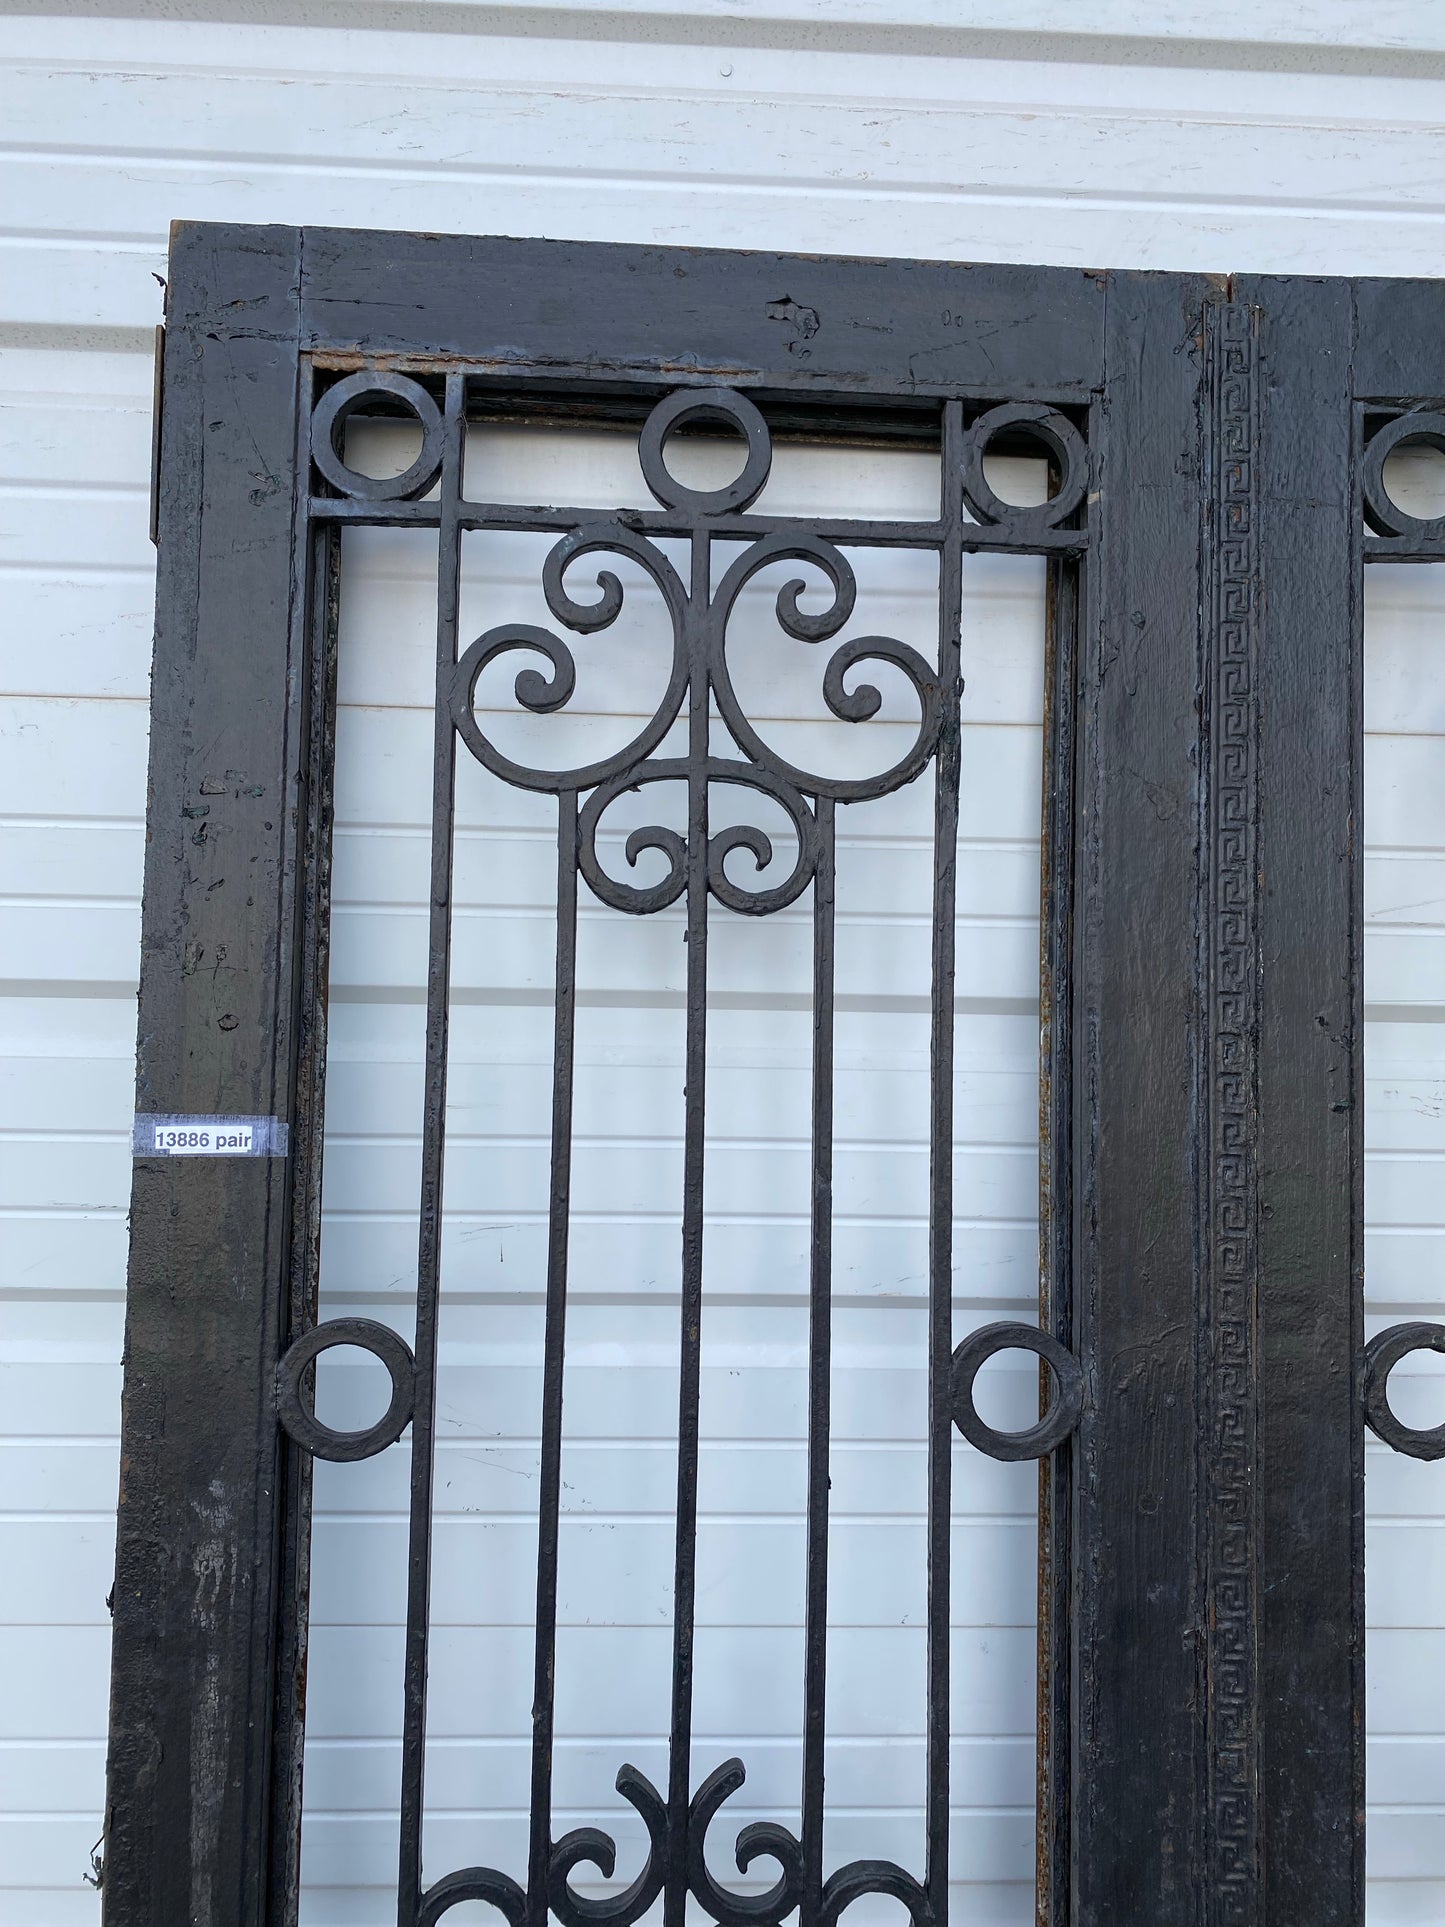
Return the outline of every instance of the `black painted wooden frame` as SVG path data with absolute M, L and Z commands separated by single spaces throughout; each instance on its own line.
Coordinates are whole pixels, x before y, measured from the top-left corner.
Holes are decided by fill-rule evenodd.
M 283 1927 L 294 1915 L 310 1463 L 277 1422 L 277 1361 L 313 1318 L 324 1025 L 337 520 L 308 524 L 307 414 L 316 370 L 383 369 L 478 383 L 542 408 L 627 415 L 677 388 L 723 386 L 758 402 L 773 429 L 931 436 L 947 404 L 1046 403 L 1086 422 L 1092 474 L 1084 540 L 1053 567 L 1045 895 L 1045 1225 L 1040 1322 L 1080 1359 L 1085 1399 L 1075 1435 L 1041 1462 L 1040 1911 L 1056 1927 L 1359 1926 L 1363 1908 L 1363 1646 L 1359 770 L 1361 454 L 1374 428 L 1445 395 L 1445 334 L 1437 285 L 1129 274 L 264 228 L 180 226 L 172 239 L 159 478 L 159 572 L 137 1110 L 278 1116 L 292 1124 L 291 1160 L 137 1160 L 133 1205 L 104 1893 L 107 1927 Z M 1395 545 L 1439 554 L 1440 530 Z

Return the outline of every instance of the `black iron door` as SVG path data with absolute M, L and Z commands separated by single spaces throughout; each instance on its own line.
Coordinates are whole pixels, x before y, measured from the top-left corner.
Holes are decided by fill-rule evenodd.
M 159 571 L 107 1853 L 109 1927 L 281 1927 L 296 1917 L 312 1461 L 411 1449 L 398 1927 L 431 1927 L 465 1901 L 490 1903 L 509 1923 L 832 1924 L 857 1900 L 889 1895 L 918 1927 L 949 1917 L 950 1481 L 954 1439 L 1040 1466 L 1039 1919 L 1078 1927 L 1358 1923 L 1362 1915 L 1362 1372 L 1358 1196 L 1358 569 L 1367 549 L 1438 553 L 1436 525 L 1397 526 L 1357 476 L 1403 412 L 1445 392 L 1434 288 L 851 261 L 567 244 L 183 226 L 172 248 L 159 460 Z M 457 760 L 552 802 L 557 878 L 529 1847 L 508 1866 L 422 1867 L 439 1287 Z M 679 1366 L 669 1758 L 663 1783 L 617 1760 L 617 1792 L 642 1816 L 650 1845 L 641 1873 L 607 1888 L 616 1855 L 603 1821 L 560 1834 L 552 1822 L 554 1699 L 578 891 L 622 918 L 681 907 L 686 922 L 684 1151 L 676 1303 Z M 926 1854 L 915 1864 L 825 1854 L 836 839 L 839 821 L 916 781 L 931 792 Z M 696 1529 L 710 936 L 721 914 L 763 919 L 795 903 L 811 915 L 813 1078 L 801 1827 L 762 1820 L 738 1835 L 736 1891 L 723 1887 L 703 1853 L 713 1818 L 744 1781 L 745 1759 L 694 1780 Z M 425 1078 L 415 1329 L 359 1319 L 316 1321 L 340 530 L 365 524 L 435 531 L 438 555 Z M 955 1322 L 953 1057 L 962 578 L 966 557 L 1002 550 L 1047 558 L 1050 604 L 1043 787 L 1041 1308 L 1037 1325 Z M 624 563 L 660 596 L 671 632 L 665 693 L 641 731 L 599 761 L 562 769 L 499 747 L 477 681 L 504 656 L 518 710 L 540 719 L 566 709 L 577 643 L 617 618 Z M 783 756 L 746 711 L 727 654 L 738 595 L 777 563 L 798 570 L 772 595 L 777 646 L 815 645 L 826 709 L 863 732 L 881 704 L 871 675 L 911 693 L 911 734 L 877 774 L 834 776 Z M 468 420 L 480 415 L 606 422 L 634 437 L 652 507 L 488 501 L 463 475 Z M 776 449 L 792 439 L 936 451 L 937 512 L 919 518 L 777 517 L 759 503 Z M 458 623 L 459 550 L 468 531 L 524 530 L 554 538 L 542 574 L 550 625 Z M 884 635 L 839 637 L 853 614 L 855 554 L 876 548 L 931 557 L 939 603 L 931 650 Z M 360 1345 L 385 1366 L 390 1408 L 368 1430 L 322 1423 L 312 1383 L 323 1350 Z M 1042 1361 L 1036 1426 L 1001 1433 L 972 1399 L 979 1367 L 1012 1347 Z M 420 432 L 411 466 L 381 480 L 347 465 L 346 427 L 367 416 L 403 416 Z M 698 425 L 734 439 L 737 478 L 689 486 L 669 466 L 670 437 Z M 642 815 L 619 870 L 600 854 L 599 827 L 619 800 L 674 786 L 682 818 Z M 995 492 L 986 457 L 1024 448 L 1048 459 L 1050 494 L 1018 508 Z M 1382 1377 L 1410 1332 L 1376 1352 L 1373 1421 L 1389 1437 Z

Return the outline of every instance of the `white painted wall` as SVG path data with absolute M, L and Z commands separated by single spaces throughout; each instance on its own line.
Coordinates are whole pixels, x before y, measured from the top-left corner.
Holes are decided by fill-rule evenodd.
M 145 16 L 0 15 L 0 1927 L 76 1927 L 99 1914 L 81 1879 L 100 1826 L 153 556 L 145 539 L 152 325 L 171 218 L 257 219 L 1113 266 L 1437 274 L 1445 238 L 1445 27 L 1428 0 L 1249 7 L 1172 0 L 658 0 L 615 12 L 425 0 L 199 0 Z M 538 827 L 464 784 L 431 1870 L 491 1855 L 517 1870 L 535 1313 L 518 1277 L 532 1266 L 541 1201 L 547 906 L 528 895 Z M 925 1044 L 915 1018 L 867 1012 L 882 959 L 914 969 L 918 791 L 858 833 L 843 949 L 858 1008 L 840 1029 L 838 1852 L 916 1852 L 917 1120 Z M 658 1773 L 666 1640 L 671 1321 L 653 1299 L 674 1235 L 676 1011 L 596 1001 L 581 1014 L 580 1166 L 558 1801 L 580 1821 L 617 1811 L 608 1789 L 622 1747 Z M 700 1719 L 699 1767 L 745 1737 L 750 1811 L 786 1816 L 793 1800 L 804 1032 L 775 989 L 804 986 L 797 918 L 718 944 L 735 996 L 714 1027 L 714 1118 L 719 1139 L 709 1282 L 702 1678 L 727 1682 Z M 409 650 L 422 590 L 404 542 L 358 537 L 347 610 L 327 1295 L 405 1319 L 415 1112 L 424 696 Z M 1445 594 L 1431 569 L 1370 573 L 1367 1049 L 1371 1314 L 1441 1315 L 1445 1156 Z M 1025 569 L 973 577 L 961 1033 L 963 1323 L 995 1316 L 1030 1293 L 1030 799 L 1037 758 L 1037 583 Z M 383 1920 L 394 1781 L 401 1455 L 322 1471 L 305 1875 L 315 1927 Z M 1445 1921 L 1445 1488 L 1439 1470 L 1370 1450 L 1371 1927 Z M 1016 1470 L 960 1459 L 959 1915 L 983 1923 L 1027 1918 L 1030 1822 L 1032 1484 Z M 583 981 L 608 992 L 675 979 L 677 926 L 585 918 Z M 928 584 L 877 577 L 869 626 L 927 630 Z M 478 557 L 475 593 L 522 597 L 526 558 Z M 778 687 L 757 699 L 784 732 L 809 713 Z M 904 469 L 846 476 L 880 492 L 925 485 Z M 322 1386 L 339 1405 L 364 1396 L 361 1371 Z

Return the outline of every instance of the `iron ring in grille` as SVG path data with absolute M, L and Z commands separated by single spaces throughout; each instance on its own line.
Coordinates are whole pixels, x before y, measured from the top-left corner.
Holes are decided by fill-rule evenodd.
M 1445 1457 L 1445 1424 L 1427 1431 L 1406 1426 L 1391 1410 L 1388 1398 L 1388 1378 L 1393 1369 L 1409 1352 L 1427 1349 L 1445 1354 L 1445 1326 L 1421 1322 L 1410 1322 L 1395 1326 L 1376 1336 L 1365 1348 L 1364 1402 L 1366 1422 L 1383 1442 L 1402 1454 L 1429 1461 Z
M 409 1346 L 390 1328 L 368 1319 L 340 1318 L 315 1326 L 291 1345 L 277 1366 L 277 1417 L 290 1438 L 317 1457 L 340 1462 L 357 1461 L 374 1455 L 398 1439 L 412 1417 L 415 1395 L 415 1362 Z M 390 1403 L 381 1418 L 369 1427 L 347 1433 L 323 1424 L 302 1395 L 302 1382 L 307 1369 L 322 1351 L 341 1345 L 356 1346 L 374 1355 L 387 1370 L 393 1387 Z
M 1381 426 L 1370 438 L 1365 448 L 1362 469 L 1365 517 L 1376 534 L 1399 537 L 1408 536 L 1438 539 L 1445 535 L 1445 517 L 1431 519 L 1417 516 L 1399 507 L 1390 496 L 1383 475 L 1385 463 L 1396 450 L 1408 446 L 1426 446 L 1445 453 L 1445 413 L 1418 411 L 1400 415 Z
M 1089 478 L 1088 450 L 1078 429 L 1059 411 L 1032 403 L 1005 404 L 988 411 L 971 424 L 965 441 L 962 478 L 964 498 L 971 513 L 986 525 L 1005 525 L 1020 538 L 1043 534 L 1062 525 L 1083 501 Z M 1000 498 L 986 479 L 983 463 L 991 441 L 1014 430 L 1029 440 L 1042 444 L 1058 468 L 1058 489 L 1046 502 L 1035 507 L 1019 507 Z
M 374 501 L 399 500 L 424 493 L 436 479 L 441 466 L 444 438 L 442 415 L 435 401 L 419 383 L 385 371 L 363 371 L 345 378 L 326 391 L 312 417 L 312 458 L 325 479 L 342 494 Z M 403 473 L 393 477 L 372 477 L 350 467 L 343 461 L 337 445 L 346 420 L 368 403 L 379 399 L 389 405 L 388 412 L 393 414 L 397 403 L 416 417 L 422 428 L 422 446 L 417 458 Z
M 719 387 L 698 391 L 678 390 L 651 410 L 639 437 L 638 456 L 645 481 L 653 496 L 666 507 L 701 515 L 742 511 L 756 501 L 768 479 L 771 466 L 771 440 L 765 421 L 753 402 L 736 392 Z M 714 490 L 697 491 L 676 481 L 665 466 L 665 442 L 675 429 L 700 421 L 724 422 L 740 431 L 747 446 L 743 471 L 729 484 Z
M 998 1323 L 979 1329 L 957 1347 L 952 1358 L 954 1419 L 964 1437 L 979 1450 L 995 1458 L 1008 1461 L 1042 1457 L 1059 1445 L 1075 1429 L 1083 1409 L 1084 1383 L 1080 1363 L 1057 1339 L 1037 1328 L 1019 1323 Z M 1046 1414 L 1036 1425 L 1015 1433 L 999 1432 L 980 1418 L 973 1401 L 973 1384 L 981 1366 L 1000 1351 L 1013 1349 L 1030 1350 L 1049 1366 L 1055 1394 Z

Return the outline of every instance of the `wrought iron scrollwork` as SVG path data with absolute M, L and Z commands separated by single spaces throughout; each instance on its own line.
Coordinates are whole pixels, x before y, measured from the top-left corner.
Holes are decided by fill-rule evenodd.
M 834 1927 L 843 1912 L 857 1900 L 873 1893 L 899 1900 L 906 1909 L 913 1927 L 934 1927 L 934 1912 L 926 1891 L 919 1881 L 894 1863 L 880 1860 L 860 1860 L 847 1865 L 830 1875 L 823 1887 L 819 1912 L 820 1927 Z
M 1425 1460 L 1445 1459 L 1445 1424 L 1425 1430 L 1408 1427 L 1395 1415 L 1389 1403 L 1388 1380 L 1395 1366 L 1409 1353 L 1423 1349 L 1445 1354 L 1445 1326 L 1420 1321 L 1400 1324 L 1381 1333 L 1368 1343 L 1365 1353 L 1364 1400 L 1366 1421 L 1381 1441 L 1405 1455 Z
M 417 1927 L 433 1927 L 450 1910 L 466 1902 L 479 1901 L 491 1906 L 513 1927 L 523 1927 L 527 1910 L 527 1897 L 521 1886 L 510 1876 L 492 1869 L 473 1867 L 456 1871 L 433 1885 L 423 1896 L 417 1918 Z
M 600 553 L 626 558 L 644 569 L 661 592 L 672 619 L 674 637 L 672 667 L 665 692 L 652 718 L 629 744 L 612 755 L 583 766 L 556 771 L 526 766 L 505 755 L 482 730 L 474 706 L 477 681 L 487 665 L 502 654 L 519 651 L 540 655 L 550 665 L 550 677 L 535 667 L 520 668 L 513 690 L 520 705 L 534 714 L 554 713 L 570 702 L 576 685 L 576 660 L 569 645 L 553 632 L 531 624 L 504 624 L 478 637 L 461 655 L 453 675 L 450 704 L 453 721 L 466 747 L 491 773 L 520 788 L 556 793 L 585 790 L 620 779 L 641 767 L 678 718 L 689 684 L 684 629 L 688 608 L 688 595 L 670 561 L 653 543 L 617 522 L 599 522 L 579 527 L 554 546 L 544 562 L 541 585 L 553 617 L 577 634 L 594 634 L 614 624 L 624 605 L 624 588 L 613 571 L 597 571 L 598 599 L 592 603 L 576 601 L 563 580 L 572 565 L 586 555 Z
M 733 1757 L 715 1768 L 700 1785 L 687 1810 L 684 1839 L 672 1841 L 665 1800 L 644 1774 L 629 1764 L 619 1770 L 615 1787 L 642 1815 L 648 1834 L 648 1856 L 640 1872 L 622 1893 L 600 1898 L 578 1894 L 569 1883 L 574 1869 L 589 1864 L 610 1881 L 616 1869 L 617 1847 L 612 1836 L 597 1827 L 576 1828 L 553 1844 L 547 1862 L 546 1889 L 549 1910 L 567 1927 L 630 1927 L 648 1911 L 662 1891 L 668 1868 L 680 1860 L 686 1864 L 688 1890 L 718 1927 L 778 1927 L 801 1903 L 805 1878 L 802 1844 L 788 1828 L 776 1822 L 753 1822 L 738 1831 L 733 1859 L 744 1876 L 760 1860 L 772 1859 L 780 1869 L 777 1880 L 761 1894 L 738 1893 L 721 1886 L 706 1863 L 706 1840 L 711 1824 L 726 1801 L 746 1783 L 742 1760 Z M 818 1915 L 824 1927 L 832 1927 L 846 1908 L 868 1894 L 885 1894 L 903 1902 L 915 1927 L 932 1927 L 933 1914 L 925 1891 L 919 1880 L 888 1860 L 858 1860 L 835 1871 L 823 1886 Z M 515 1880 L 494 1870 L 473 1867 L 447 1877 L 427 1891 L 417 1927 L 428 1927 L 462 1900 L 486 1900 L 517 1927 L 525 1916 L 526 1896 Z
M 576 1828 L 553 1845 L 547 1864 L 547 1893 L 551 1911 L 568 1927 L 628 1927 L 648 1911 L 662 1889 L 668 1862 L 668 1814 L 665 1800 L 642 1772 L 625 1763 L 616 1775 L 616 1790 L 639 1811 L 648 1833 L 648 1856 L 640 1873 L 622 1893 L 602 1900 L 576 1894 L 569 1883 L 569 1875 L 578 1864 L 591 1864 L 609 1881 L 616 1868 L 616 1841 L 599 1827 Z
M 706 1835 L 712 1820 L 725 1801 L 745 1783 L 746 1773 L 741 1759 L 730 1758 L 708 1775 L 693 1797 L 688 1816 L 687 1861 L 690 1891 L 719 1927 L 776 1927 L 798 1905 L 803 1886 L 803 1860 L 800 1842 L 786 1827 L 774 1822 L 755 1822 L 741 1829 L 735 1843 L 735 1862 L 742 1875 L 759 1858 L 770 1858 L 780 1866 L 779 1878 L 771 1888 L 759 1895 L 738 1895 L 719 1886 L 706 1863 Z
M 848 803 L 870 800 L 912 781 L 928 763 L 935 749 L 942 715 L 942 694 L 936 673 L 916 649 L 896 639 L 873 635 L 852 639 L 832 654 L 824 670 L 822 692 L 829 711 L 840 719 L 855 724 L 876 716 L 883 702 L 879 690 L 867 682 L 848 690 L 848 674 L 864 662 L 887 662 L 903 673 L 918 699 L 920 714 L 918 732 L 904 757 L 874 778 L 840 779 L 800 769 L 768 746 L 746 718 L 733 686 L 726 653 L 727 623 L 738 595 L 749 580 L 770 564 L 795 561 L 813 563 L 833 589 L 833 603 L 823 612 L 804 612 L 798 602 L 808 585 L 801 579 L 788 580 L 776 593 L 776 615 L 781 629 L 794 638 L 811 644 L 835 636 L 851 617 L 856 603 L 856 577 L 840 550 L 820 536 L 765 535 L 730 566 L 712 602 L 712 644 L 709 654 L 711 689 L 733 741 L 756 765 L 809 792 Z
M 856 802 L 878 797 L 916 778 L 933 756 L 944 711 L 938 674 L 918 650 L 895 638 L 868 635 L 843 642 L 824 665 L 821 694 L 831 714 L 852 724 L 868 721 L 882 709 L 882 692 L 867 682 L 849 682 L 865 663 L 889 664 L 905 678 L 918 702 L 918 725 L 906 753 L 876 777 L 842 778 L 803 769 L 770 747 L 747 717 L 734 686 L 727 655 L 729 621 L 740 592 L 761 570 L 783 561 L 807 564 L 821 573 L 833 598 L 822 612 L 802 609 L 807 579 L 791 578 L 776 591 L 776 617 L 785 634 L 810 645 L 832 638 L 846 625 L 856 605 L 856 577 L 843 552 L 822 536 L 794 531 L 763 533 L 732 563 L 709 598 L 699 601 L 658 546 L 620 520 L 590 522 L 564 535 L 545 559 L 541 582 L 549 610 L 561 626 L 583 636 L 611 627 L 624 607 L 624 587 L 614 571 L 598 568 L 596 600 L 580 601 L 565 586 L 571 566 L 590 555 L 622 557 L 644 570 L 662 596 L 672 622 L 673 650 L 668 681 L 654 714 L 625 748 L 589 764 L 557 770 L 523 765 L 500 749 L 479 720 L 475 706 L 478 680 L 488 665 L 506 653 L 530 652 L 547 665 L 520 669 L 512 689 L 522 708 L 539 715 L 565 708 L 576 688 L 576 660 L 565 638 L 532 624 L 507 624 L 485 632 L 462 651 L 453 676 L 449 703 L 455 727 L 472 754 L 502 780 L 536 791 L 587 793 L 579 818 L 579 867 L 593 893 L 613 908 L 644 916 L 677 902 L 687 882 L 687 839 L 660 823 L 631 831 L 624 849 L 630 866 L 647 850 L 661 852 L 669 866 L 662 880 L 643 886 L 609 876 L 597 856 L 598 823 L 623 792 L 670 781 L 750 788 L 774 800 L 790 819 L 797 845 L 795 864 L 782 882 L 757 890 L 740 879 L 727 860 L 736 852 L 748 852 L 761 872 L 773 862 L 773 840 L 759 825 L 732 825 L 709 835 L 706 874 L 710 895 L 739 914 L 763 916 L 796 900 L 812 879 L 817 859 L 817 817 L 809 798 Z M 658 500 L 705 518 L 750 504 L 765 483 L 771 458 L 766 425 L 752 404 L 726 390 L 703 390 L 672 397 L 650 415 L 640 449 L 644 475 Z M 719 418 L 736 425 L 747 441 L 747 462 L 737 482 L 711 492 L 686 489 L 666 472 L 663 449 L 671 429 L 700 418 Z M 654 757 L 698 684 L 713 699 L 740 757 Z
M 632 831 L 623 849 L 630 865 L 647 849 L 659 851 L 668 859 L 668 873 L 657 883 L 642 887 L 612 878 L 603 868 L 597 853 L 598 828 L 605 812 L 622 794 L 652 783 L 686 782 L 691 774 L 699 774 L 706 782 L 744 786 L 774 799 L 787 813 L 797 838 L 797 854 L 793 869 L 781 884 L 754 891 L 727 874 L 727 859 L 736 849 L 751 853 L 760 872 L 774 856 L 772 838 L 756 825 L 728 826 L 708 838 L 707 883 L 714 898 L 742 914 L 764 915 L 797 899 L 812 878 L 817 854 L 816 818 L 801 793 L 771 770 L 713 757 L 695 766 L 685 758 L 651 760 L 612 779 L 595 790 L 579 815 L 579 867 L 593 893 L 610 906 L 638 915 L 668 907 L 683 894 L 687 881 L 685 836 L 663 825 L 651 825 Z

